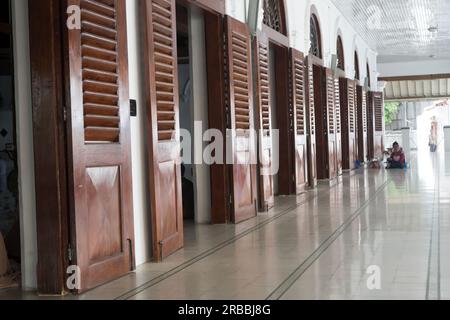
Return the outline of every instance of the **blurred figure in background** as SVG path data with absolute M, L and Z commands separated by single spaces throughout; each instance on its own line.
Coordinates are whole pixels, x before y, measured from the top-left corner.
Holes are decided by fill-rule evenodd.
M 403 150 L 400 146 L 398 142 L 394 142 L 392 150 L 390 154 L 390 156 L 387 160 L 388 164 L 386 169 L 401 169 L 405 168 L 406 158 Z
M 438 143 L 438 123 L 435 116 L 431 120 L 431 125 L 429 141 L 430 152 L 436 152 Z

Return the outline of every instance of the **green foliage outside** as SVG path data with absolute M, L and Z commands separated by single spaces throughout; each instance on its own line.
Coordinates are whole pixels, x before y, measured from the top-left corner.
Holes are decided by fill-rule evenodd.
M 400 103 L 401 102 L 386 102 L 385 105 L 385 123 L 386 125 L 390 125 L 395 119 L 399 111 Z

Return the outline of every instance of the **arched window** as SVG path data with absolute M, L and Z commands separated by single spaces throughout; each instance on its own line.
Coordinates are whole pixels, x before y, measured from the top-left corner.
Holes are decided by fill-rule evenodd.
M 323 58 L 322 57 L 321 38 L 320 29 L 317 17 L 313 14 L 311 17 L 310 22 L 310 43 L 311 41 L 310 54 L 311 54 L 319 58 Z
M 280 33 L 287 36 L 287 31 L 285 15 L 285 11 L 284 0 L 263 0 L 263 6 L 264 14 L 263 23 L 267 26 Z
M 360 76 L 359 61 L 358 53 L 355 50 L 355 78 L 356 80 L 360 80 Z
M 343 45 L 342 38 L 339 36 L 338 35 L 337 42 L 337 67 L 342 70 L 345 71 L 345 62 Z
M 371 87 L 371 82 L 370 71 L 370 67 L 368 61 L 366 66 L 367 70 L 367 74 L 368 82 L 368 86 Z

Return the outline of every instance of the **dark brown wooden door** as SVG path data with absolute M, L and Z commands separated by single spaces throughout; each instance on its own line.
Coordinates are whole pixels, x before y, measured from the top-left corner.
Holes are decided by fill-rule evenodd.
M 358 126 L 358 160 L 363 163 L 367 161 L 368 157 L 367 142 L 367 112 L 366 93 L 362 86 L 357 86 L 357 105 L 358 123 L 357 128 Z
M 74 193 L 71 202 L 71 219 L 72 241 L 75 251 L 75 262 L 81 269 L 81 291 L 89 289 L 123 275 L 132 270 L 134 262 L 132 251 L 134 244 L 130 132 L 130 112 L 128 90 L 127 35 L 126 23 L 125 0 L 105 1 L 70 0 L 67 4 L 81 6 L 81 30 L 71 30 L 68 34 L 68 68 L 69 73 L 68 106 L 70 187 Z
M 342 125 L 341 115 L 340 96 L 339 79 L 335 77 L 334 82 L 334 87 L 335 109 L 335 123 L 336 155 L 336 167 L 337 175 L 342 175 L 342 141 L 341 137 Z
M 349 137 L 350 169 L 355 169 L 355 162 L 357 159 L 358 150 L 357 149 L 357 120 L 356 105 L 357 101 L 356 92 L 356 82 L 351 80 L 350 79 L 348 86 L 348 110 L 349 118 L 348 116 L 349 124 Z
M 255 182 L 256 178 L 255 153 L 255 138 L 251 133 L 254 126 L 251 56 L 251 43 L 249 29 L 246 25 L 230 17 L 226 17 L 227 43 L 229 98 L 229 102 L 231 138 L 231 154 L 233 158 L 232 173 L 232 200 L 233 204 L 232 217 L 232 222 L 237 223 L 256 216 L 257 212 L 256 200 L 256 186 Z
M 367 148 L 368 156 L 369 160 L 373 160 L 375 156 L 374 145 L 374 137 L 375 133 L 374 126 L 374 115 L 373 92 L 369 91 L 367 94 L 367 132 L 368 130 L 367 137 Z
M 308 156 L 307 147 L 307 123 L 305 99 L 305 62 L 303 53 L 300 52 L 292 48 L 290 52 L 291 82 L 291 101 L 294 118 L 295 153 L 295 168 L 296 188 L 297 194 L 304 192 L 308 183 L 308 171 L 307 160 Z
M 141 2 L 142 6 L 144 41 L 144 50 L 145 54 L 143 59 L 146 83 L 146 110 L 147 118 L 146 123 L 148 150 L 150 198 L 151 202 L 152 232 L 152 237 L 154 258 L 159 261 L 183 247 L 184 242 L 180 158 L 179 105 L 177 60 L 176 11 L 175 0 L 146 0 Z
M 315 127 L 316 135 L 315 133 L 316 143 L 316 174 L 317 179 L 328 179 L 328 146 L 327 139 L 328 135 L 327 128 L 328 123 L 327 118 L 326 86 L 325 70 L 322 66 L 313 64 L 313 81 L 314 95 Z
M 256 127 L 258 135 L 259 164 L 258 171 L 259 205 L 261 210 L 268 210 L 272 208 L 274 204 L 274 184 L 271 165 L 273 160 L 272 135 L 271 104 L 271 96 L 269 78 L 269 44 L 267 36 L 261 35 L 254 38 L 254 49 L 256 96 Z
M 374 139 L 374 152 L 375 158 L 381 159 L 383 157 L 384 145 L 384 132 L 385 128 L 384 121 L 384 97 L 382 92 L 374 92 L 373 96 L 374 112 L 374 132 L 375 130 Z
M 337 177 L 337 158 L 336 135 L 336 125 L 335 102 L 335 83 L 332 71 L 331 69 L 325 69 L 326 90 L 327 122 L 327 127 L 328 163 L 328 178 L 333 179 Z
M 306 95 L 307 99 L 306 100 L 306 118 L 308 137 L 307 135 L 308 156 L 307 160 L 308 168 L 308 182 L 310 187 L 315 187 L 317 184 L 317 178 L 316 155 L 316 136 L 315 113 L 315 106 L 314 95 L 315 91 L 314 82 L 314 74 L 313 63 L 311 58 L 307 58 L 306 63 L 305 74 L 306 84 L 307 82 Z
M 355 167 L 355 162 L 357 154 L 356 133 L 355 99 L 355 81 L 344 78 L 340 78 L 340 98 L 341 108 L 342 150 L 342 165 L 344 170 L 353 170 Z

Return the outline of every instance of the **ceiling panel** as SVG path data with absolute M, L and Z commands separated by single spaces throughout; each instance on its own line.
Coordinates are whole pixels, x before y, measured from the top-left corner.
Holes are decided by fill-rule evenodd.
M 443 58 L 447 60 L 450 56 L 450 0 L 332 0 L 336 6 L 366 42 L 379 53 L 379 62 L 393 62 Z M 429 29 L 436 27 L 437 31 L 431 33 Z
M 450 98 L 450 79 L 446 78 L 447 79 L 405 80 L 398 80 L 386 81 L 385 91 L 385 100 L 418 100 L 422 99 L 427 100 L 434 98 Z

